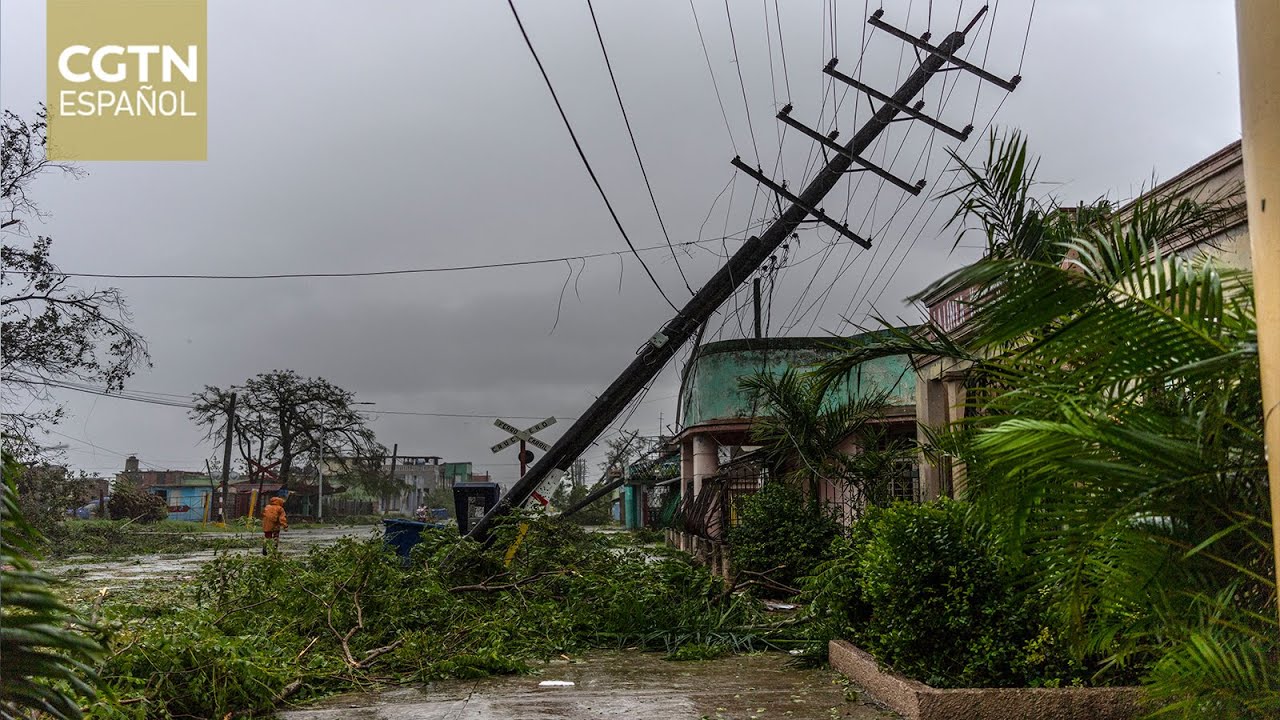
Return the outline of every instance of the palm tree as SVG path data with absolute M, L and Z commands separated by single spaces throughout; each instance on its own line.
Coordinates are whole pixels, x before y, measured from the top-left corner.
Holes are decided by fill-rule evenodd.
M 1165 252 L 1169 240 L 1213 234 L 1232 206 L 1170 198 L 1144 199 L 1118 214 L 1102 203 L 1072 212 L 1031 196 L 1033 166 L 1019 137 L 998 142 L 993 135 L 990 156 L 983 168 L 962 167 L 968 176 L 957 218 L 975 220 L 988 239 L 988 257 L 945 277 L 918 297 L 971 290 L 976 298 L 963 340 L 931 325 L 922 332 L 894 331 L 875 346 L 851 347 L 822 370 L 828 382 L 870 357 L 909 352 L 971 362 L 969 389 L 972 417 L 939 437 L 938 446 L 966 463 L 973 517 L 987 525 L 1049 593 L 1080 654 L 1104 658 L 1107 671 L 1136 671 L 1169 716 L 1259 718 L 1280 713 L 1280 626 L 1277 621 L 1251 274 L 1219 266 L 1208 257 L 1185 258 Z
M 910 457 L 912 451 L 901 442 L 885 442 L 883 430 L 874 422 L 884 416 L 887 395 L 874 393 L 854 398 L 841 398 L 843 387 L 830 387 L 812 373 L 790 368 L 778 375 L 763 371 L 743 379 L 740 384 L 744 390 L 754 393 L 763 412 L 754 419 L 751 435 L 752 441 L 761 445 L 764 464 L 773 476 L 797 483 L 806 489 L 811 503 L 816 506 L 821 495 L 821 484 L 825 479 L 842 483 L 851 495 L 851 509 L 856 513 L 867 504 L 880 505 L 888 502 L 890 481 Z M 852 440 L 858 452 L 847 452 L 842 449 Z

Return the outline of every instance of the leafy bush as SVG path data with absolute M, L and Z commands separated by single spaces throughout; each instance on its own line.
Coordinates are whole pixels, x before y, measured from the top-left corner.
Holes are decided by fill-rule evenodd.
M 68 476 L 65 468 L 48 465 L 31 465 L 25 467 L 15 479 L 19 509 L 26 521 L 39 532 L 45 534 L 65 520 L 67 510 L 84 504 L 84 480 Z
M 835 543 L 835 556 L 805 582 L 813 603 L 812 614 L 831 633 L 847 636 L 897 671 L 938 687 L 983 686 L 1040 686 L 1081 681 L 1083 670 L 1070 662 L 1057 633 L 1047 626 L 1040 595 L 1027 592 L 1014 569 L 991 551 L 992 544 L 964 520 L 964 506 L 948 501 L 921 505 L 900 503 L 885 509 L 872 509 L 855 527 L 852 539 Z
M 145 523 L 162 521 L 168 519 L 168 510 L 165 501 L 157 495 L 145 491 L 133 484 L 122 480 L 117 480 L 113 485 L 111 498 L 108 503 L 108 509 L 111 519 L 118 520 L 127 519 Z
M 729 531 L 728 538 L 735 570 L 769 574 L 770 579 L 787 586 L 794 586 L 797 579 L 809 574 L 817 564 L 827 557 L 834 539 L 839 535 L 840 525 L 824 506 L 807 498 L 800 490 L 787 482 L 765 483 L 759 492 L 745 499 L 742 506 L 740 524 Z

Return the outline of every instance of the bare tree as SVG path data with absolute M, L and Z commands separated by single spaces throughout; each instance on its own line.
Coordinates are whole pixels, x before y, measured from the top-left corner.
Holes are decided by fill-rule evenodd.
M 116 288 L 82 290 L 50 260 L 52 239 L 44 236 L 29 237 L 27 223 L 45 217 L 31 195 L 31 184 L 43 173 L 58 172 L 78 176 L 83 172 L 73 166 L 50 161 L 46 154 L 46 114 L 42 106 L 32 122 L 6 110 L 0 127 L 0 233 L 4 237 L 0 253 L 0 302 L 3 334 L 0 400 L 5 407 L 2 429 L 6 445 L 20 455 L 31 454 L 36 446 L 32 435 L 63 418 L 64 409 L 52 400 L 48 389 L 75 380 L 109 392 L 122 390 L 125 381 L 141 365 L 151 364 L 144 338 L 131 328 L 132 317 L 122 292 Z
M 194 396 L 195 404 L 190 417 L 205 428 L 210 439 L 220 440 L 225 437 L 230 394 L 237 392 L 235 445 L 247 466 L 251 461 L 262 466 L 279 460 L 279 478 L 287 485 L 293 473 L 295 462 L 302 457 L 313 467 L 319 462 L 322 425 L 325 458 L 343 460 L 343 481 L 375 490 L 387 489 L 394 482 L 380 471 L 386 452 L 353 404 L 355 394 L 320 378 L 305 378 L 291 370 L 276 370 L 249 378 L 242 386 L 223 388 L 208 386 Z
M 28 192 L 30 184 L 35 178 L 47 172 L 59 172 L 76 177 L 82 176 L 85 172 L 73 164 L 54 162 L 47 157 L 47 111 L 42 103 L 38 108 L 31 122 L 6 109 L 0 127 L 0 155 L 3 161 L 0 171 L 0 192 L 5 202 L 0 211 L 0 229 L 22 232 L 28 218 L 41 218 L 45 216 Z

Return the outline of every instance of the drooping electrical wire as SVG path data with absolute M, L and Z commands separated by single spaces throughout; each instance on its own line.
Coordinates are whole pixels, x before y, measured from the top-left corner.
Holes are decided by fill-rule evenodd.
M 315 278 L 354 278 L 485 270 L 541 265 L 608 257 L 633 255 L 633 250 L 623 250 L 494 263 L 369 271 L 248 274 L 112 273 L 70 272 L 57 271 L 57 274 L 69 277 L 116 279 L 173 279 L 196 280 L 259 280 Z M 721 242 L 723 238 L 710 238 L 700 240 L 674 243 L 674 248 L 689 247 Z M 668 249 L 668 244 L 636 248 L 636 252 L 648 252 Z M 24 271 L 5 270 L 19 275 Z
M 61 389 L 65 389 L 105 397 L 186 409 L 194 409 L 193 404 L 168 401 L 133 393 L 147 391 L 116 391 L 91 385 L 54 380 L 39 380 L 32 383 Z M 373 410 L 362 410 L 360 414 L 478 419 L 492 419 L 499 416 L 513 420 L 522 419 L 542 420 L 542 416 L 528 416 L 500 413 L 482 414 L 392 410 L 379 409 Z M 577 420 L 572 416 L 556 416 L 562 420 Z M 169 393 L 152 393 L 156 395 L 178 395 Z
M 642 158 L 628 114 L 626 110 L 592 2 L 586 0 L 599 43 L 615 94 L 631 143 L 638 164 L 653 207 L 665 239 L 683 282 L 691 295 L 694 293 L 677 255 L 656 200 L 655 194 Z
M 750 107 L 748 100 L 738 52 L 735 33 L 729 6 L 729 0 L 725 0 L 725 8 L 727 21 L 733 53 L 734 62 L 742 94 L 749 133 L 751 137 L 757 165 L 762 164 L 759 146 L 754 131 L 754 126 L 751 118 Z
M 545 68 L 533 45 L 514 4 L 514 0 L 508 0 L 508 4 L 524 40 L 540 72 L 582 162 L 622 237 L 645 271 L 654 286 L 662 297 L 673 310 L 679 313 L 679 309 L 669 298 L 635 247 L 620 220 L 587 157 L 570 122 Z
M 708 71 L 712 82 L 714 93 L 716 97 L 725 127 L 735 154 L 740 154 L 731 127 L 711 61 L 705 39 L 693 0 L 688 0 Z
M 787 102 L 791 103 L 791 90 L 789 80 L 789 74 L 785 50 L 785 45 L 779 10 L 778 0 L 773 0 L 780 52 L 787 98 Z

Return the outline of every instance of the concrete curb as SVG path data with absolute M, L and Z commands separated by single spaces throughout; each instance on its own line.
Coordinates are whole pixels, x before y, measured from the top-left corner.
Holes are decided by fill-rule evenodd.
M 870 654 L 845 641 L 837 640 L 829 643 L 830 664 L 876 699 L 908 720 L 1023 720 L 1031 717 L 1040 720 L 1131 720 L 1142 714 L 1140 688 L 1130 687 L 1078 688 L 985 688 L 937 689 L 882 669 Z

